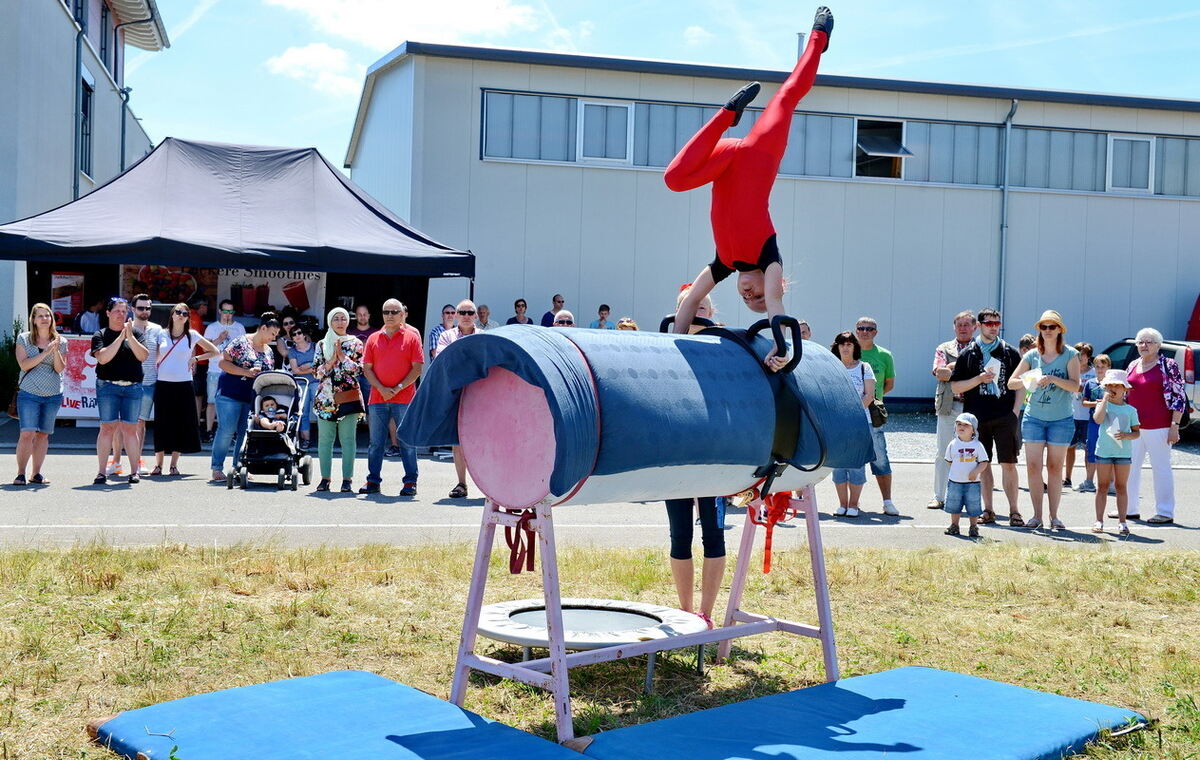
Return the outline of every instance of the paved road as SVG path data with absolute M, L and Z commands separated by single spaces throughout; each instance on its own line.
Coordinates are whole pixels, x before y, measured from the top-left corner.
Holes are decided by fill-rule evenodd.
M 451 463 L 422 459 L 420 497 L 406 500 L 396 496 L 401 472 L 398 460 L 385 462 L 385 495 L 318 494 L 310 490 L 276 492 L 273 480 L 242 492 L 208 484 L 197 473 L 207 474 L 207 456 L 185 456 L 181 470 L 194 474 L 177 479 L 146 479 L 134 487 L 123 482 L 101 487 L 91 486 L 94 456 L 78 451 L 53 454 L 46 474 L 54 481 L 47 488 L 0 488 L 0 546 L 59 546 L 101 540 L 117 545 L 141 545 L 174 542 L 212 545 L 272 541 L 289 546 L 322 545 L 357 545 L 368 542 L 402 544 L 470 542 L 476 538 L 483 499 L 451 500 L 445 497 L 455 481 Z M 822 524 L 827 546 L 889 546 L 893 547 L 962 546 L 967 540 L 943 536 L 946 515 L 923 507 L 929 496 L 932 464 L 911 462 L 895 464 L 896 501 L 904 514 L 894 518 L 870 511 L 880 502 L 872 482 L 864 492 L 863 505 L 868 511 L 853 521 L 826 515 Z M 984 540 L 1052 545 L 1121 544 L 1131 547 L 1200 548 L 1200 521 L 1197 517 L 1200 470 L 1181 468 L 1175 471 L 1181 521 L 1173 526 L 1134 525 L 1134 534 L 1126 539 L 1091 534 L 1092 495 L 1068 492 L 1063 495 L 1063 518 L 1070 528 L 1053 534 L 1012 529 L 1001 524 L 984 527 Z M 578 545 L 633 546 L 667 548 L 666 512 L 657 504 L 604 504 L 560 509 L 555 518 L 561 542 Z M 779 526 L 775 539 L 777 547 L 797 546 L 805 539 L 802 523 Z M 824 513 L 831 513 L 837 502 L 828 480 L 818 487 L 818 501 Z M 729 516 L 728 543 L 735 548 L 744 518 L 741 509 Z M 0 474 L 14 471 L 12 450 L 0 454 Z M 1022 492 L 1021 510 L 1029 517 L 1028 496 Z M 365 472 L 365 460 L 360 458 L 357 472 Z

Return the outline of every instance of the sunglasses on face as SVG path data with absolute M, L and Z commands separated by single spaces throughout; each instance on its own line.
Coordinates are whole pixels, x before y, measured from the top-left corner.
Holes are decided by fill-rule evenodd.
M 149 306 L 139 306 L 141 305 L 133 307 L 137 311 L 151 311 L 153 307 Z
M 189 312 L 182 310 L 173 310 L 173 315 L 178 316 L 185 317 L 189 316 Z
M 515 308 L 520 309 L 527 308 L 527 305 L 523 303 L 519 304 L 517 304 Z
M 1056 324 L 1042 324 L 1037 327 L 1041 331 L 1057 330 L 1060 327 Z
M 461 309 L 457 310 L 457 314 L 461 316 L 472 316 L 476 314 L 476 310 L 465 310 Z
M 403 314 L 402 310 L 392 310 L 384 309 L 381 313 L 385 316 L 393 316 Z
M 456 312 L 454 311 L 444 311 L 442 316 L 453 316 Z
M 979 323 L 982 325 L 988 327 L 998 327 L 1002 325 L 1002 322 L 998 320 L 994 321 L 983 321 Z
M 877 327 L 871 326 L 857 326 L 856 329 L 857 331 L 868 332 L 872 332 L 877 331 Z
M 573 325 L 575 321 L 571 320 L 556 320 L 554 324 L 559 325 Z
M 295 322 L 294 321 L 289 319 L 290 320 L 284 320 L 282 324 L 286 327 L 294 326 Z
M 235 313 L 234 309 L 227 309 L 223 308 L 219 311 L 224 314 L 231 314 Z

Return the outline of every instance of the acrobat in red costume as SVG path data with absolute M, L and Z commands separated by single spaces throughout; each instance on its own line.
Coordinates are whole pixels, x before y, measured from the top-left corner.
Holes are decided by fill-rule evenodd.
M 668 188 L 679 193 L 712 182 L 711 220 L 717 257 L 701 271 L 677 312 L 674 326 L 675 332 L 687 332 L 698 306 L 717 284 L 736 270 L 742 273 L 738 282 L 739 293 L 751 311 L 766 312 L 769 319 L 783 313 L 783 270 L 773 224 L 769 215 L 769 196 L 787 145 L 787 139 L 795 108 L 814 83 L 821 55 L 827 49 L 834 18 L 827 7 L 817 8 L 812 34 L 796 66 L 743 139 L 721 138 L 725 131 L 739 122 L 742 112 L 760 90 L 757 81 L 742 88 L 681 150 L 666 169 L 664 178 Z M 775 370 L 785 364 L 784 357 L 771 355 L 766 362 Z

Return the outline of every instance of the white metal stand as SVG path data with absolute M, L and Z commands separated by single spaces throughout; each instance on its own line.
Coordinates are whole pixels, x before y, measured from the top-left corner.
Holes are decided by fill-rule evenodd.
M 538 535 L 549 644 L 549 656 L 512 664 L 474 653 L 478 626 L 497 524 L 516 528 L 520 516 L 489 500 L 485 502 L 450 697 L 452 702 L 462 707 L 471 669 L 534 685 L 550 692 L 554 700 L 558 741 L 565 742 L 574 738 L 568 676 L 568 668 L 718 642 L 718 659 L 728 658 L 731 639 L 776 631 L 781 631 L 821 640 L 827 682 L 838 679 L 838 666 L 817 506 L 811 486 L 790 501 L 791 507 L 804 514 L 816 593 L 818 626 L 792 622 L 740 609 L 756 528 L 750 518 L 761 502 L 749 504 L 723 626 L 708 631 L 567 654 L 565 650 L 561 600 L 552 514 L 550 505 L 537 505 L 534 518 L 528 524 Z

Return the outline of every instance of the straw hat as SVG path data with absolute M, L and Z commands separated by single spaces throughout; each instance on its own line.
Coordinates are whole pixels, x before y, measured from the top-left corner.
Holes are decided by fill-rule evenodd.
M 1124 370 L 1108 370 L 1105 374 L 1104 378 L 1099 383 L 1102 388 L 1110 385 L 1122 385 L 1128 388 L 1132 387 L 1128 380 L 1127 372 Z
M 1048 309 L 1044 311 L 1041 316 L 1034 325 L 1034 330 L 1037 331 L 1040 325 L 1046 323 L 1054 323 L 1058 325 L 1064 335 L 1067 333 L 1067 328 L 1061 316 L 1057 311 Z

